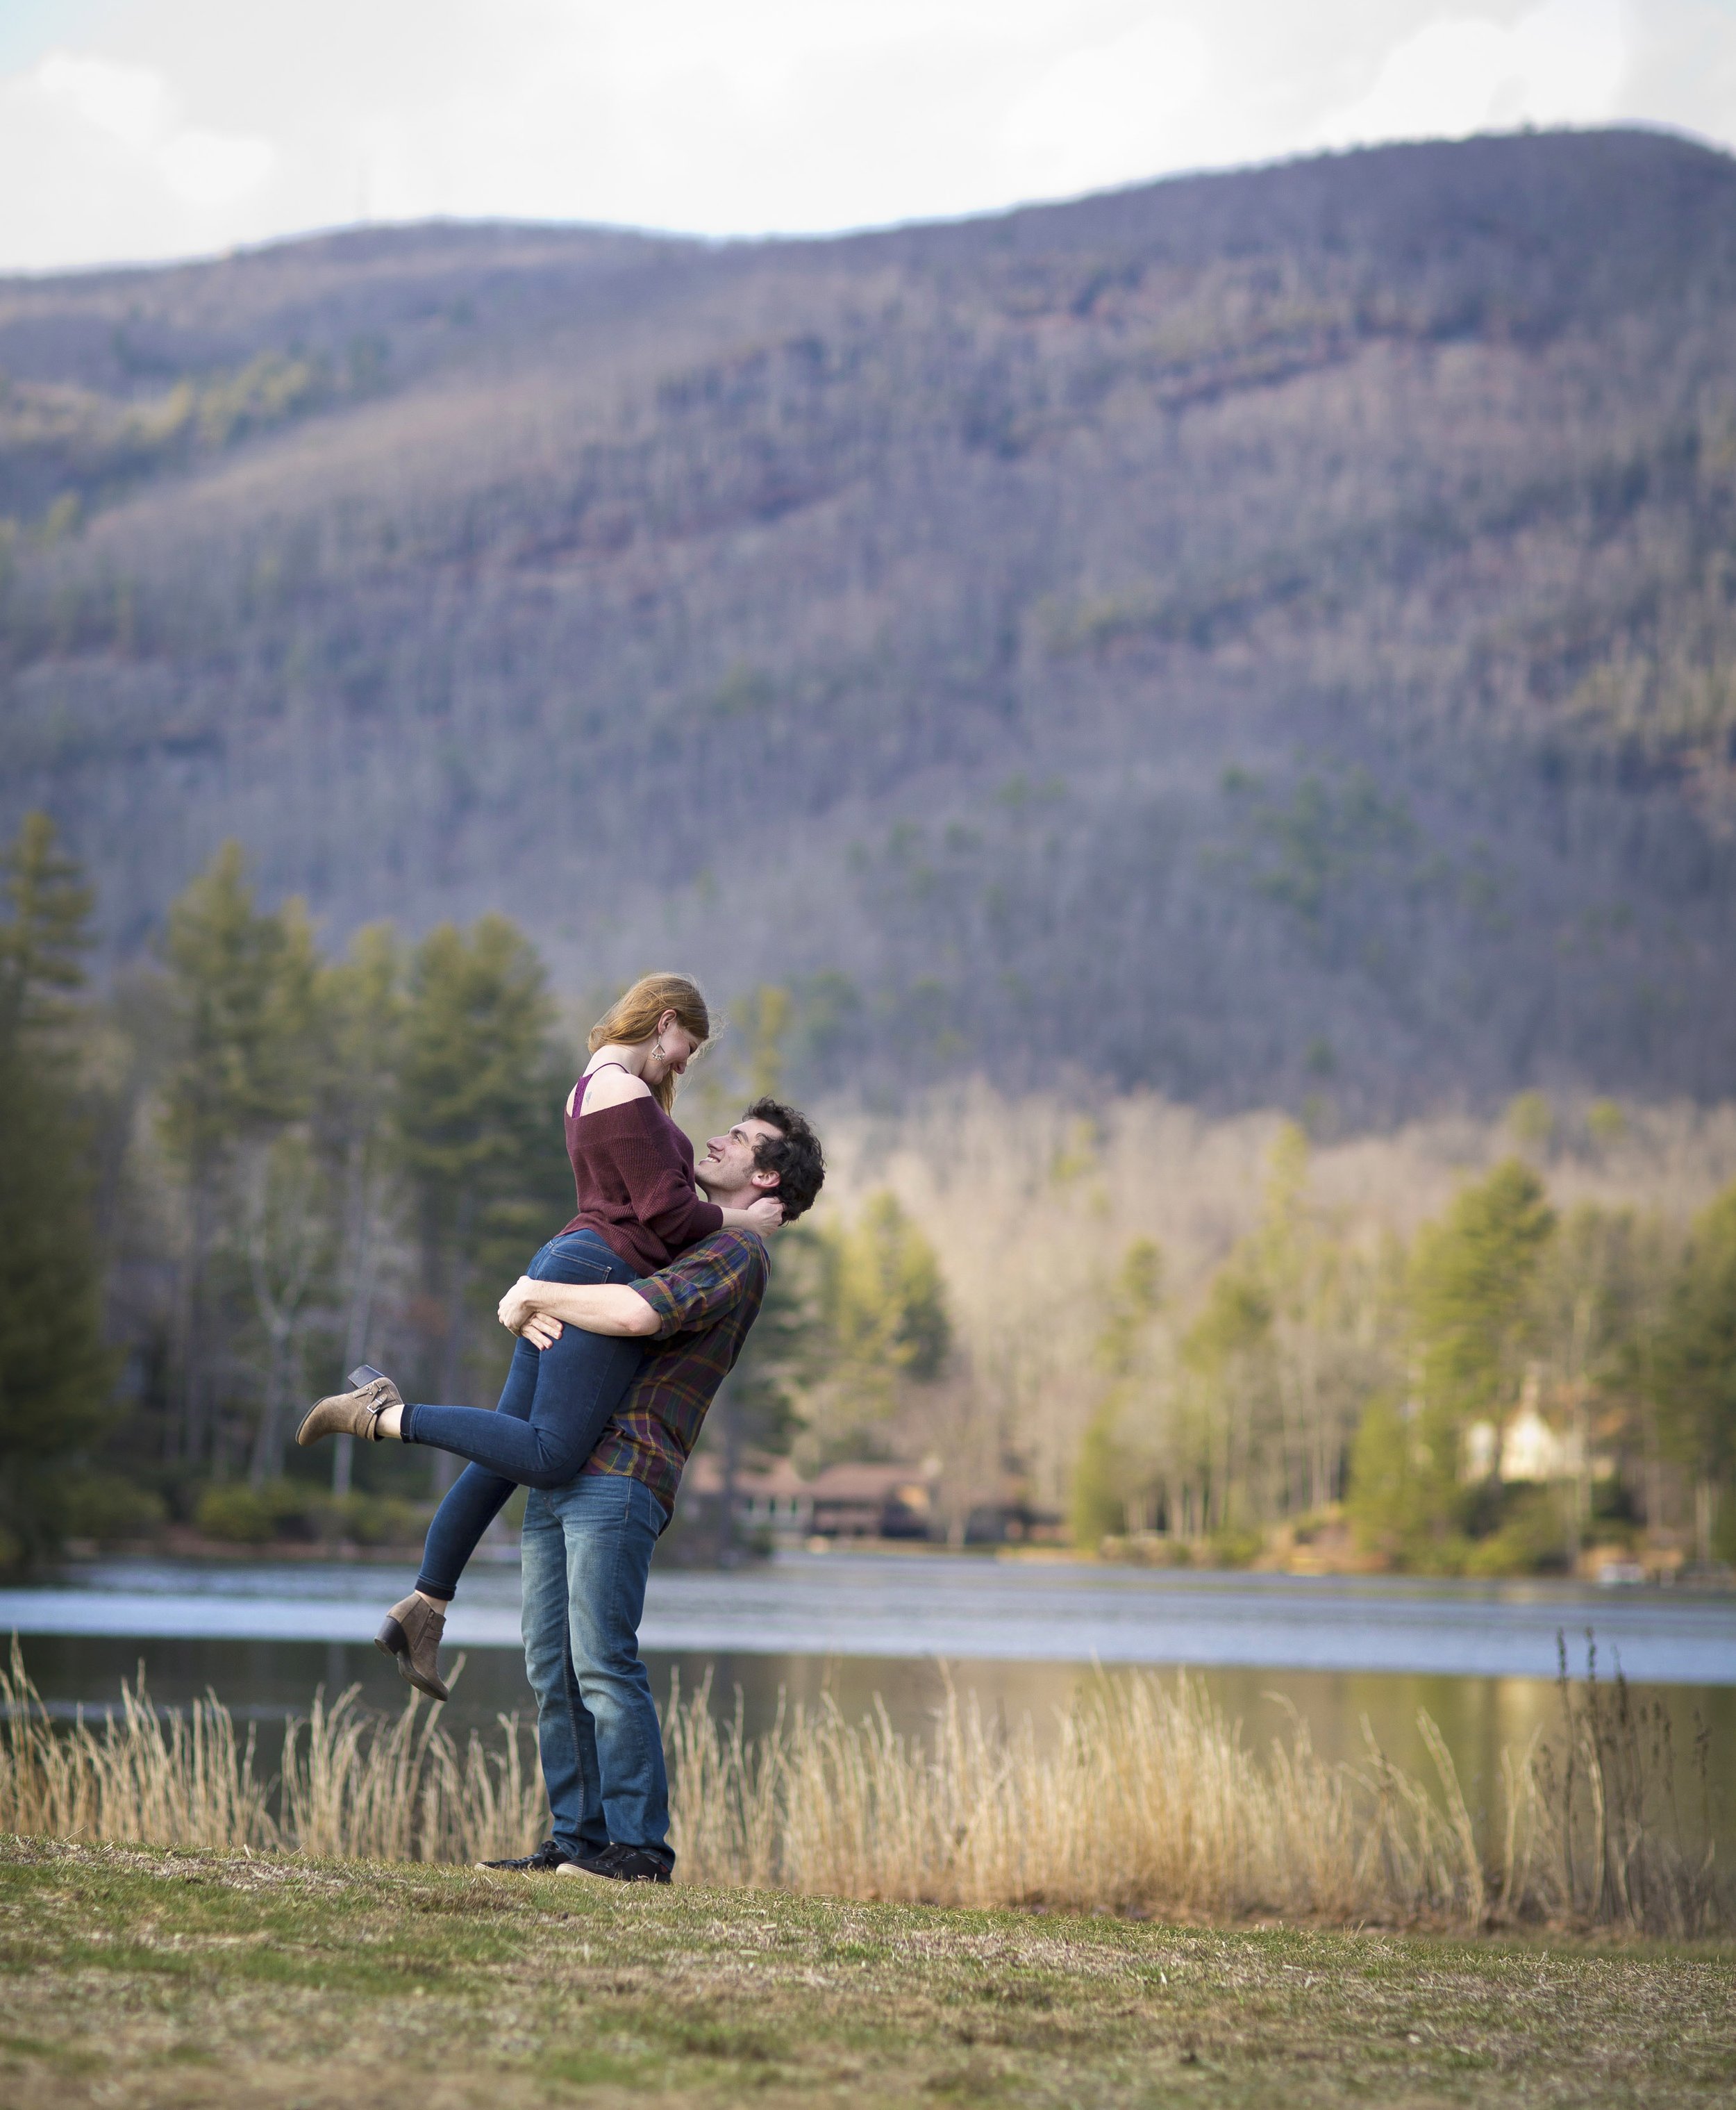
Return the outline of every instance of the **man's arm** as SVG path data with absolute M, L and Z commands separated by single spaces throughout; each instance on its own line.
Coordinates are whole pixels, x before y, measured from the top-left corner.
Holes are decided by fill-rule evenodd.
M 501 1301 L 498 1314 L 503 1325 L 540 1349 L 559 1338 L 563 1321 L 599 1333 L 645 1338 L 700 1330 L 714 1323 L 748 1293 L 757 1297 L 765 1279 L 766 1252 L 761 1239 L 736 1232 L 712 1234 L 670 1265 L 633 1285 L 568 1285 L 521 1277 Z
M 501 1324 L 513 1333 L 547 1334 L 538 1346 L 558 1337 L 561 1325 L 570 1324 L 592 1333 L 619 1337 L 650 1337 L 659 1330 L 658 1314 L 629 1286 L 622 1284 L 567 1284 L 521 1277 L 500 1300 L 498 1314 Z M 534 1322 L 554 1321 L 552 1330 Z

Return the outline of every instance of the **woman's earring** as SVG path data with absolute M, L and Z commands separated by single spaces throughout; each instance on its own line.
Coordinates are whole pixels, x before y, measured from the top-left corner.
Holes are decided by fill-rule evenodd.
M 659 1039 L 655 1044 L 653 1048 L 653 1057 L 658 1060 L 663 1059 L 664 1052 L 662 1042 Z

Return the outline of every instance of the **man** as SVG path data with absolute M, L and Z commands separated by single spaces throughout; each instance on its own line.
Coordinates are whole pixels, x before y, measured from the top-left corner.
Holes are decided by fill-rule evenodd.
M 539 1749 L 553 1819 L 551 1836 L 531 1854 L 487 1867 L 591 1875 L 617 1881 L 667 1882 L 673 1866 L 661 1729 L 636 1640 L 652 1551 L 671 1513 L 681 1474 L 712 1401 L 757 1317 L 770 1270 L 766 1246 L 754 1231 L 726 1229 L 707 1237 L 664 1269 L 632 1284 L 572 1285 L 520 1278 L 500 1303 L 500 1322 L 543 1348 L 570 1324 L 603 1334 L 641 1337 L 651 1343 L 639 1376 L 579 1475 L 563 1488 L 530 1492 L 522 1532 L 522 1622 L 528 1677 L 537 1699 Z M 797 1110 L 762 1097 L 725 1136 L 712 1139 L 695 1175 L 711 1201 L 734 1209 L 774 1192 L 790 1222 L 811 1207 L 825 1179 L 822 1151 L 811 1125 Z

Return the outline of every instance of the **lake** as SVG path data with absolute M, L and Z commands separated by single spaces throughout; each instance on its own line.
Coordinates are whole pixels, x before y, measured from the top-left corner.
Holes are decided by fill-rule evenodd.
M 789 1555 L 732 1572 L 653 1572 L 641 1640 L 661 1700 L 673 1675 L 689 1691 L 709 1675 L 715 1705 L 742 1704 L 751 1730 L 771 1721 L 780 1698 L 810 1705 L 827 1691 L 854 1718 L 880 1696 L 898 1727 L 920 1734 L 950 1679 L 1012 1720 L 1028 1714 L 1042 1732 L 1095 1665 L 1187 1668 L 1258 1741 L 1286 1732 L 1294 1707 L 1327 1755 L 1354 1756 L 1363 1749 L 1363 1719 L 1392 1757 L 1416 1771 L 1428 1766 L 1415 1718 L 1425 1707 L 1441 1726 L 1476 1808 L 1499 1777 L 1499 1753 L 1559 1720 L 1557 1668 L 1564 1640 L 1572 1675 L 1585 1674 L 1590 1634 L 1600 1678 L 1615 1674 L 1665 1703 L 1681 1752 L 1704 1724 L 1723 1767 L 1736 1773 L 1736 1599 L 1652 1590 L 1610 1591 L 1548 1582 L 1475 1583 L 1123 1570 L 1083 1563 L 852 1551 Z M 305 1710 L 315 1687 L 361 1683 L 366 1705 L 394 1709 L 405 1691 L 370 1641 L 385 1606 L 408 1586 L 408 1568 L 360 1564 L 111 1560 L 69 1570 L 43 1586 L 0 1592 L 0 1630 L 20 1632 L 32 1676 L 57 1710 L 110 1705 L 142 1660 L 157 1700 L 174 1705 L 210 1687 L 244 1717 L 266 1721 Z M 447 1714 L 459 1732 L 528 1706 L 518 1643 L 516 1561 L 474 1564 L 448 1624 L 449 1653 L 468 1658 Z M 1736 1840 L 1727 1812 L 1715 1828 Z

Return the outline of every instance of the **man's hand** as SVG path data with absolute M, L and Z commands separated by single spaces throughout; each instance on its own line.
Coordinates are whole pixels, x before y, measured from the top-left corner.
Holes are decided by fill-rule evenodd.
M 560 1338 L 563 1330 L 561 1322 L 538 1308 L 542 1286 L 533 1279 L 522 1275 L 503 1297 L 497 1309 L 500 1324 L 508 1330 L 521 1337 L 539 1349 L 545 1348 Z
M 497 1315 L 500 1324 L 509 1332 L 518 1334 L 524 1332 L 528 1321 L 537 1314 L 540 1285 L 529 1276 L 521 1276 L 509 1289 L 500 1302 Z
M 565 1324 L 611 1337 L 649 1337 L 658 1330 L 658 1317 L 649 1303 L 625 1284 L 567 1284 L 521 1276 L 500 1300 L 496 1313 L 503 1327 L 541 1349 L 560 1339 Z

